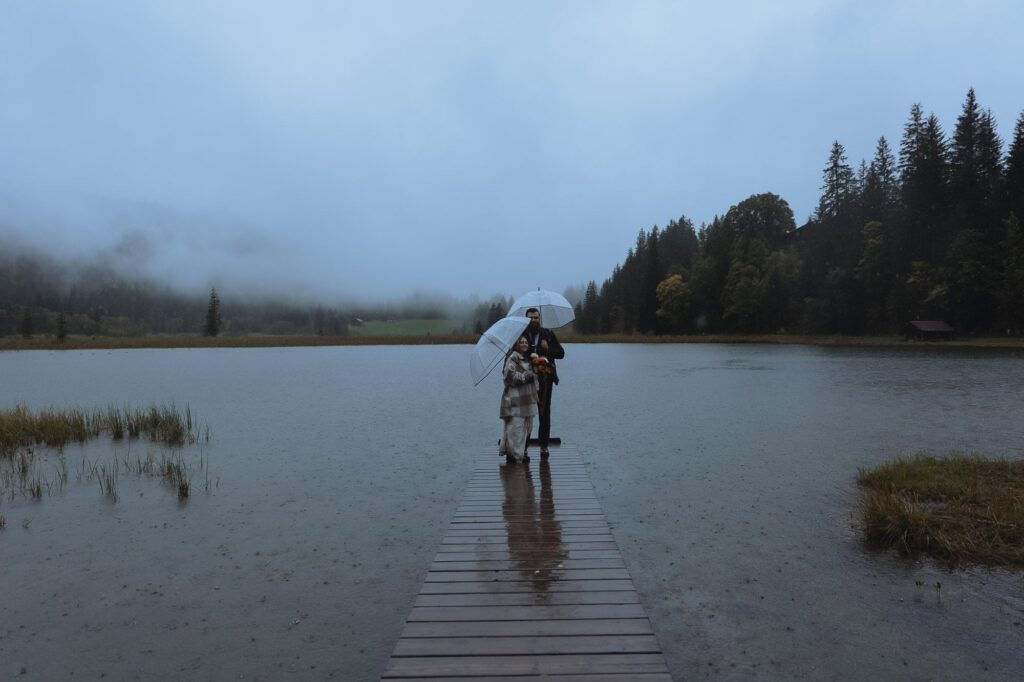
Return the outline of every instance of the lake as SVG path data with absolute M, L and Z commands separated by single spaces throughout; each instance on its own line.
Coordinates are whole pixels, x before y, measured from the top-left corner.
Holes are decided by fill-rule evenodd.
M 0 407 L 186 404 L 211 430 L 211 441 L 184 449 L 186 462 L 209 461 L 209 492 L 203 490 L 206 472 L 195 473 L 190 500 L 182 504 L 159 480 L 123 472 L 116 504 L 101 496 L 97 482 L 76 481 L 76 462 L 162 451 L 152 444 L 99 442 L 65 449 L 72 480 L 66 489 L 40 499 L 1 499 L 0 564 L 5 581 L 0 632 L 0 677 L 63 678 L 163 679 L 174 673 L 201 679 L 377 679 L 388 657 L 479 453 L 497 449 L 499 379 L 494 375 L 474 389 L 468 376 L 468 346 L 320 347 L 316 348 L 89 351 L 0 353 Z M 858 468 L 914 452 L 976 451 L 989 456 L 1024 457 L 1024 356 L 1012 352 L 877 350 L 751 345 L 583 345 L 568 345 L 554 399 L 552 433 L 578 446 L 674 674 L 679 679 L 1017 679 L 1024 666 L 1024 581 L 1020 574 L 984 569 L 958 570 L 866 551 L 859 541 L 852 517 Z

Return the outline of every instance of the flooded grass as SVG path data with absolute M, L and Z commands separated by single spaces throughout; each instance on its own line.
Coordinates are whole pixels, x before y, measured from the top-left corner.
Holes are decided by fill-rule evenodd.
M 37 500 L 63 490 L 68 485 L 69 474 L 64 448 L 70 444 L 82 444 L 91 439 L 107 436 L 113 444 L 128 441 L 128 453 L 103 462 L 88 461 L 84 456 L 77 469 L 77 482 L 97 482 L 102 496 L 114 502 L 119 500 L 118 481 L 123 472 L 159 477 L 176 493 L 179 500 L 186 500 L 191 492 L 191 471 L 180 452 L 163 452 L 159 458 L 151 452 L 144 458 L 131 455 L 131 442 L 141 439 L 172 448 L 210 441 L 209 426 L 198 424 L 187 405 L 182 412 L 172 404 L 137 408 L 110 406 L 88 412 L 76 407 L 60 410 L 50 409 L 33 412 L 23 405 L 0 412 L 0 498 L 20 496 Z M 200 451 L 197 467 L 205 471 L 205 491 L 210 491 L 211 483 L 207 458 Z
M 953 454 L 947 457 L 921 455 L 906 459 L 902 458 L 859 473 L 858 480 L 861 491 L 858 507 L 862 529 L 869 545 L 880 548 L 894 548 L 904 556 L 927 555 L 953 565 L 973 563 L 1019 569 L 1024 569 L 1024 461 L 986 459 L 976 455 Z
M 70 443 L 82 443 L 105 434 L 116 440 L 145 438 L 173 446 L 195 443 L 203 435 L 208 440 L 208 429 L 202 435 L 196 427 L 190 409 L 187 405 L 182 413 L 172 404 L 137 408 L 111 406 L 87 412 L 77 407 L 61 409 L 45 409 L 34 413 L 23 405 L 0 411 L 0 456 L 13 456 L 21 448 L 42 445 L 53 448 L 61 448 Z
M 174 492 L 179 500 L 186 501 L 192 493 L 192 477 L 197 470 L 203 473 L 202 491 L 208 492 L 219 484 L 219 479 L 211 478 L 208 457 L 202 453 L 189 464 L 180 452 L 165 452 L 158 455 L 148 451 L 145 458 L 137 455 L 133 458 L 130 452 L 104 461 L 95 461 L 83 457 L 78 465 L 75 477 L 78 483 L 97 483 L 101 496 L 115 502 L 120 500 L 118 482 L 125 474 L 158 478 Z M 32 449 L 23 449 L 13 457 L 0 460 L 0 498 L 14 499 L 19 495 L 26 498 L 37 499 L 63 491 L 68 486 L 69 476 L 68 467 L 63 453 L 56 453 L 57 460 L 49 469 L 41 454 Z M 47 475 L 52 470 L 53 476 Z

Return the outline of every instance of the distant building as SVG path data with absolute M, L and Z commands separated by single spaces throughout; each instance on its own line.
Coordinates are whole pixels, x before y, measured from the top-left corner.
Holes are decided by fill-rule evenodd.
M 905 336 L 907 340 L 953 340 L 955 331 L 950 325 L 943 321 L 914 320 L 907 323 Z

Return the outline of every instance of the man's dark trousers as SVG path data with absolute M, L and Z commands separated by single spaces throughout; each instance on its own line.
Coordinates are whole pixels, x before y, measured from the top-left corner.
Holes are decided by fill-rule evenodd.
M 548 449 L 550 435 L 551 413 L 551 401 L 554 383 L 551 376 L 542 374 L 539 379 L 541 404 L 539 411 L 539 426 L 538 439 L 541 451 Z
M 554 361 L 564 358 L 565 353 L 554 332 L 546 327 L 538 330 L 527 329 L 525 334 L 530 344 L 529 352 L 538 354 L 548 358 L 552 362 L 553 374 L 539 374 L 539 381 L 539 424 L 538 441 L 542 452 L 548 449 L 550 434 L 551 407 L 553 388 L 558 382 L 557 368 Z M 541 349 L 541 341 L 545 341 L 548 345 L 546 350 Z

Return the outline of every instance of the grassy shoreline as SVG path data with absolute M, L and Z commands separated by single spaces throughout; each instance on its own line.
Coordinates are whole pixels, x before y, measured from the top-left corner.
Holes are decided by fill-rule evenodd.
M 259 335 L 206 337 L 205 336 L 163 335 L 130 337 L 70 336 L 62 341 L 52 337 L 38 337 L 27 339 L 16 337 L 0 337 L 0 351 L 130 349 L 254 348 L 386 345 L 471 345 L 477 343 L 477 335 L 450 334 L 446 335 L 392 335 L 333 337 L 323 336 Z M 812 336 L 790 335 L 728 335 L 724 334 L 672 336 L 626 335 L 578 335 L 567 333 L 560 335 L 562 343 L 724 344 L 759 344 L 908 349 L 938 349 L 947 348 L 1024 350 L 1024 337 L 981 337 L 942 341 L 907 341 L 900 337 L 888 336 Z

